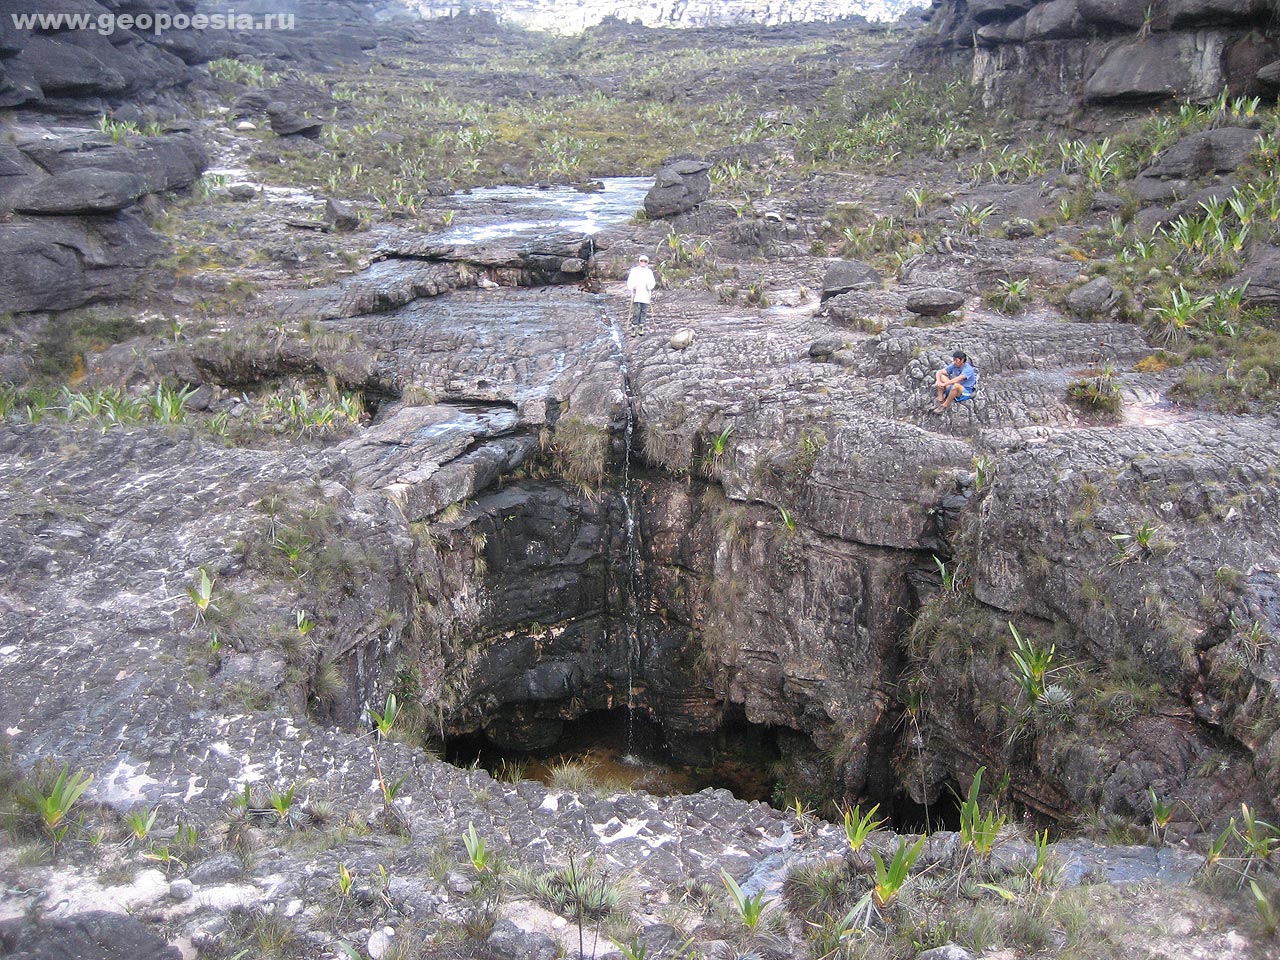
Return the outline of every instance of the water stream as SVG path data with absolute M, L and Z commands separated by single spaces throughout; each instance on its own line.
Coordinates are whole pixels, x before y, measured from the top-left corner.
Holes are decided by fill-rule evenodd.
M 448 197 L 453 213 L 453 225 L 434 235 L 431 239 L 444 243 L 469 244 L 504 238 L 558 232 L 590 234 L 625 223 L 642 207 L 645 195 L 654 183 L 650 177 L 617 177 L 602 179 L 603 189 L 595 192 L 583 192 L 568 186 L 556 186 L 543 189 L 527 186 L 504 186 L 476 189 Z
M 625 650 L 628 688 L 627 705 L 628 722 L 625 761 L 633 756 L 634 672 L 639 654 L 641 536 L 639 527 L 636 494 L 631 473 L 635 422 L 634 398 L 623 331 L 617 318 L 606 312 L 604 318 L 608 323 L 615 348 L 623 392 L 624 419 L 621 496 L 624 519 L 624 546 L 625 554 L 623 612 L 623 638 Z

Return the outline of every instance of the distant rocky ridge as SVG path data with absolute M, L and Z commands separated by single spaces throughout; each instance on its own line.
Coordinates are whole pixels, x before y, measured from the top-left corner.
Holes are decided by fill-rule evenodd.
M 973 80 L 982 87 L 986 102 L 1064 115 L 1082 106 L 1150 103 L 1177 98 L 1208 99 L 1227 86 L 1234 95 L 1274 95 L 1280 85 L 1280 15 L 1270 0 L 1155 0 L 1150 4 L 1136 0 L 933 0 L 929 31 L 916 48 L 920 54 L 950 53 L 972 58 Z
M 553 0 L 400 0 L 407 6 L 429 17 L 450 16 L 467 11 L 493 11 L 502 21 L 534 29 L 576 32 L 599 23 L 609 17 L 639 22 L 652 27 L 703 27 L 751 23 L 769 25 L 789 23 L 831 21 L 859 15 L 873 21 L 895 20 L 917 4 L 909 0 L 581 0 L 576 4 L 558 3 Z

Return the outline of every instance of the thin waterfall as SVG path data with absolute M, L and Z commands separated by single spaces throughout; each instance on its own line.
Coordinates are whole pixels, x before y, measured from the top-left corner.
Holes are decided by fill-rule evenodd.
M 616 350 L 616 356 L 623 388 L 624 422 L 624 444 L 622 465 L 621 492 L 624 526 L 624 541 L 625 561 L 623 591 L 623 636 L 627 675 L 627 741 L 624 761 L 633 756 L 634 676 L 640 653 L 641 540 L 636 492 L 631 470 L 635 425 L 635 401 L 622 328 L 617 319 L 606 311 L 605 315 Z

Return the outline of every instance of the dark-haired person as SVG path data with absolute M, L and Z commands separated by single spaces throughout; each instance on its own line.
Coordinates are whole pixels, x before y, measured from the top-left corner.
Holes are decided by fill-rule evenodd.
M 978 373 L 963 351 L 958 350 L 953 353 L 952 363 L 938 370 L 935 376 L 935 384 L 937 396 L 936 404 L 931 410 L 931 414 L 940 414 L 946 411 L 954 402 L 968 400 L 974 396 L 978 379 Z

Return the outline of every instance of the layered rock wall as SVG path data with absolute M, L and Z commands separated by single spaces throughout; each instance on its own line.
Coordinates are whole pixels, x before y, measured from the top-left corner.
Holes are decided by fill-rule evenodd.
M 1119 105 L 1157 102 L 1176 98 L 1209 99 L 1226 87 L 1235 95 L 1275 95 L 1275 64 L 1280 58 L 1275 9 L 1263 0 L 1161 0 L 1150 4 L 1109 0 L 934 0 L 929 29 L 916 48 L 921 56 L 949 55 L 972 60 L 974 82 L 981 86 L 987 105 L 1006 105 L 1063 116 L 1084 105 Z

